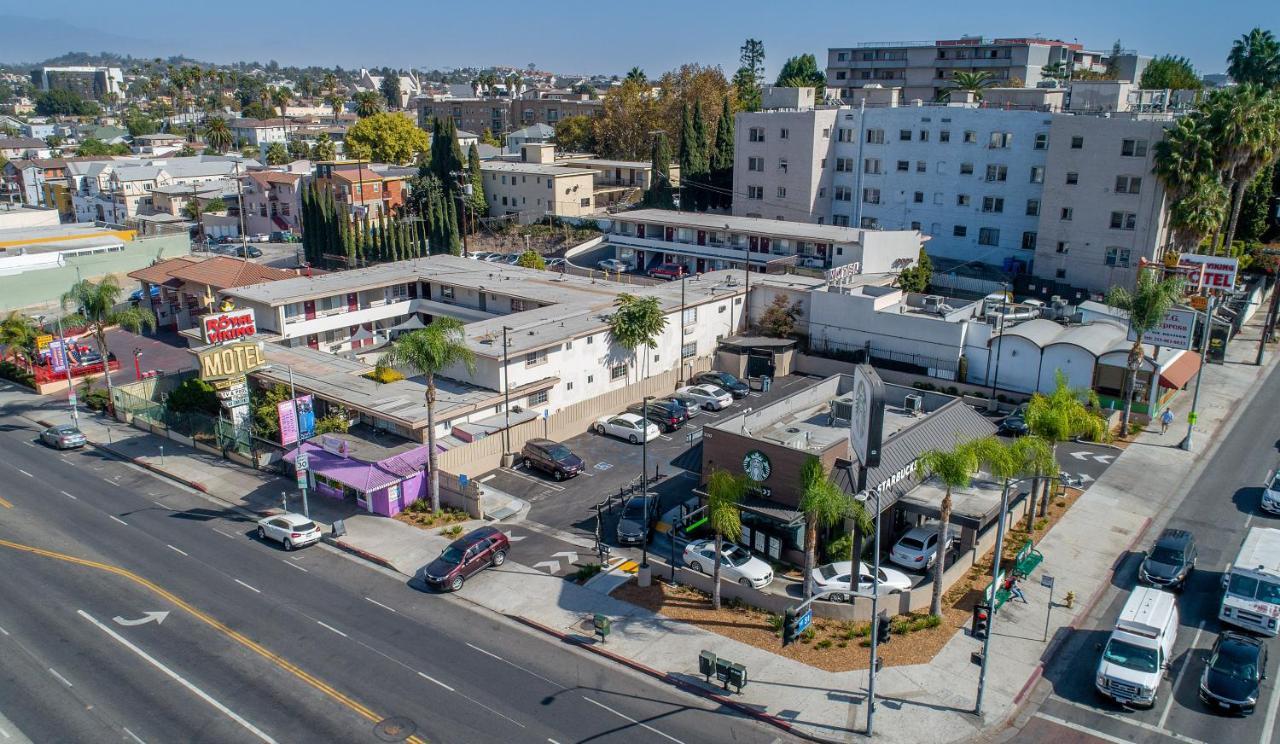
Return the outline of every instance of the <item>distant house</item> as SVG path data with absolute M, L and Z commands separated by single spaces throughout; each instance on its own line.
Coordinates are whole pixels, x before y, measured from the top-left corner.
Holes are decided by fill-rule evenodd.
M 9 160 L 25 158 L 50 158 L 52 150 L 45 141 L 31 137 L 0 137 L 0 155 Z
M 555 133 L 554 127 L 543 123 L 536 123 L 510 133 L 506 137 L 506 147 L 509 152 L 519 152 L 523 145 L 529 143 L 548 143 L 554 141 Z
M 132 148 L 135 153 L 141 155 L 165 155 L 178 151 L 186 144 L 185 138 L 180 135 L 161 133 L 141 135 L 133 138 Z
M 399 75 L 399 85 L 400 97 L 399 108 L 407 108 L 410 100 L 422 93 L 422 85 L 412 70 Z M 368 69 L 360 69 L 360 80 L 356 84 L 356 88 L 361 91 L 381 93 L 381 88 L 384 76 L 372 74 Z
M 302 174 L 275 171 L 256 171 L 244 176 L 243 196 L 245 208 L 246 231 L 251 234 L 269 233 L 276 231 L 290 231 L 300 234 L 301 192 Z

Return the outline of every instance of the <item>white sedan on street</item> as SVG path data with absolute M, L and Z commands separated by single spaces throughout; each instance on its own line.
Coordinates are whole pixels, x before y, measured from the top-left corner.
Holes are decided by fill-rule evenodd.
M 306 516 L 295 513 L 282 513 L 259 520 L 257 532 L 260 539 L 269 539 L 281 542 L 287 551 L 317 542 L 322 538 L 319 527 Z
M 814 586 L 817 591 L 831 591 L 836 593 L 826 595 L 826 599 L 837 602 L 843 602 L 849 600 L 849 595 L 840 591 L 848 592 L 851 582 L 852 561 L 842 561 L 820 566 L 812 570 L 811 575 Z M 878 589 L 880 596 L 905 591 L 911 588 L 913 581 L 905 574 L 894 569 L 880 568 Z M 860 562 L 857 593 L 869 596 L 873 590 L 872 567 Z
M 718 411 L 732 404 L 733 398 L 731 394 L 716 386 L 703 384 L 681 387 L 677 392 L 688 396 L 696 400 L 701 407 L 710 411 Z
M 720 574 L 722 578 L 753 588 L 760 589 L 770 584 L 773 578 L 773 572 L 768 563 L 752 555 L 745 549 L 733 543 L 722 542 Z M 715 562 L 715 540 L 705 539 L 692 542 L 684 549 L 683 560 L 692 570 L 709 575 L 713 573 Z
M 599 434 L 608 434 L 628 441 L 633 444 L 643 441 L 648 442 L 659 437 L 660 431 L 656 425 L 638 415 L 629 413 L 600 417 L 593 425 L 593 429 Z

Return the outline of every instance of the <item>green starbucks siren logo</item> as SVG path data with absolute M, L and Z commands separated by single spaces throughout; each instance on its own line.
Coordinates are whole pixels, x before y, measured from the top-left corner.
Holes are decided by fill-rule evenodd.
M 743 459 L 742 466 L 744 472 L 750 479 L 757 482 L 761 482 L 767 479 L 771 473 L 771 464 L 769 458 L 762 452 L 758 450 L 752 450 L 745 455 Z

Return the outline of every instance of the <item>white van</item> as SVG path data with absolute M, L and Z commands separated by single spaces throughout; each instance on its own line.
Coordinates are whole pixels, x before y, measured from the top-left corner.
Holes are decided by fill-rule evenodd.
M 1155 706 L 1159 684 L 1172 656 L 1179 620 L 1175 595 L 1156 588 L 1140 586 L 1134 589 L 1125 604 L 1105 647 L 1096 672 L 1096 687 L 1103 694 L 1125 705 Z

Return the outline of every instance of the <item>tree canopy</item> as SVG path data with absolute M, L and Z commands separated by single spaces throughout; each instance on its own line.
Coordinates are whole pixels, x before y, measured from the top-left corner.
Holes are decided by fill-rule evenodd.
M 1143 71 L 1139 83 L 1140 87 L 1146 89 L 1198 90 L 1203 86 L 1189 59 L 1173 55 L 1163 55 L 1152 60 Z
M 124 143 L 108 144 L 101 140 L 94 138 L 86 138 L 79 146 L 76 153 L 81 156 L 100 156 L 129 155 L 131 151 L 130 147 Z
M 73 91 L 60 89 L 42 92 L 35 98 L 35 109 L 37 114 L 44 116 L 90 116 L 98 114 L 100 110 L 96 102 L 84 99 Z
M 817 100 L 822 100 L 824 96 L 826 77 L 825 72 L 818 67 L 814 54 L 803 54 L 789 58 L 785 61 L 778 75 L 775 85 L 781 87 L 811 87 L 815 89 L 815 96 Z
M 402 114 L 388 113 L 378 113 L 361 119 L 348 130 L 345 137 L 346 154 L 352 158 L 397 164 L 410 164 L 430 150 L 430 141 L 427 134 L 415 125 L 413 121 Z

